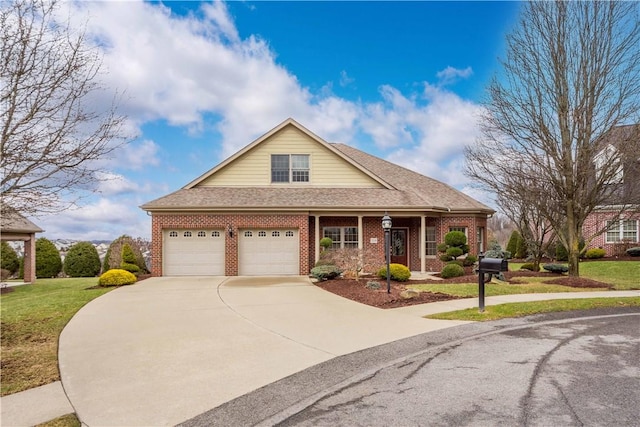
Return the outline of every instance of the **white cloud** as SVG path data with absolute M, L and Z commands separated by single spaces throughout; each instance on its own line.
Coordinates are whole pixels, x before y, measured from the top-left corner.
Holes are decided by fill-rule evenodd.
M 49 215 L 38 220 L 39 226 L 45 230 L 44 236 L 52 239 L 61 238 L 79 240 L 111 240 L 119 235 L 126 234 L 136 237 L 150 237 L 151 223 L 150 218 L 128 199 L 124 198 L 101 198 L 80 208 L 70 210 L 54 215 Z
M 225 3 L 216 1 L 187 16 L 177 16 L 161 3 L 131 1 L 127 2 L 69 2 L 70 16 L 83 20 L 87 15 L 77 10 L 86 10 L 90 17 L 88 32 L 104 49 L 105 85 L 126 92 L 121 101 L 123 112 L 130 117 L 129 130 L 135 130 L 152 121 L 163 121 L 199 133 L 215 125 L 223 143 L 216 151 L 227 157 L 288 117 L 292 117 L 326 140 L 362 146 L 362 135 L 373 141 L 389 160 L 460 188 L 469 184 L 461 172 L 462 147 L 474 141 L 479 132 L 475 123 L 481 107 L 444 89 L 445 85 L 472 76 L 472 68 L 459 69 L 448 67 L 437 73 L 437 82 L 425 84 L 421 93 L 403 93 L 395 87 L 384 85 L 379 88 L 381 101 L 369 103 L 348 100 L 332 94 L 332 84 L 327 84 L 317 93 L 302 85 L 294 75 L 276 61 L 276 54 L 265 41 L 253 36 L 241 39 Z M 125 233 L 139 235 L 151 233 L 148 217 L 136 207 L 150 198 L 139 201 L 132 199 L 145 191 L 159 195 L 156 188 L 138 184 L 125 171 L 143 171 L 147 166 L 160 166 L 158 143 L 148 138 L 128 145 L 114 153 L 104 168 L 112 170 L 112 179 L 101 184 L 103 198 L 50 224 L 60 228 L 63 224 L 86 229 L 92 236 L 103 232 L 97 229 L 114 230 L 112 237 Z M 343 70 L 338 83 L 342 86 L 352 84 L 354 80 Z M 91 228 L 92 221 L 100 226 Z M 141 225 L 147 228 L 135 231 Z
M 464 69 L 457 69 L 453 67 L 449 66 L 443 70 L 439 71 L 436 75 L 441 85 L 447 85 L 455 82 L 461 79 L 465 79 L 469 77 L 473 74 L 473 70 L 470 66 Z
M 139 191 L 139 186 L 122 175 L 110 172 L 99 172 L 97 178 L 99 179 L 97 191 L 104 196 L 111 196 L 130 193 Z

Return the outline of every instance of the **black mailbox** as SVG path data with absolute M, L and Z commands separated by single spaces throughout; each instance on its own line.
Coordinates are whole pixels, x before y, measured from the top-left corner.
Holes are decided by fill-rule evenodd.
M 479 261 L 479 270 L 485 273 L 497 273 L 504 272 L 508 271 L 508 262 L 506 259 L 496 258 L 481 258 Z

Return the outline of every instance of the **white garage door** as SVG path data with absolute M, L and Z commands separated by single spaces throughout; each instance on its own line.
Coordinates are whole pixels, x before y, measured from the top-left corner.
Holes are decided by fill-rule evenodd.
M 239 275 L 299 275 L 299 233 L 297 229 L 248 229 L 239 231 Z
M 163 275 L 168 276 L 220 275 L 225 275 L 225 239 L 223 230 L 165 230 L 163 234 L 164 247 L 163 252 Z

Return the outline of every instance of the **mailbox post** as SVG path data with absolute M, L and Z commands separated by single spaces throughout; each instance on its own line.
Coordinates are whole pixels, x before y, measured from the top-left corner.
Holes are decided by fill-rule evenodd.
M 478 273 L 479 295 L 479 312 L 484 312 L 485 306 L 485 273 L 498 274 L 498 273 L 508 271 L 508 261 L 500 258 L 485 258 L 481 252 L 478 257 Z

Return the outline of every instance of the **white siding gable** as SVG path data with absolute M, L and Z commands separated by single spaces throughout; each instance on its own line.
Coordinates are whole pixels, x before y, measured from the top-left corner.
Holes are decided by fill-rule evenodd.
M 293 187 L 335 187 L 358 188 L 383 188 L 382 184 L 371 177 L 294 126 L 289 125 L 262 141 L 257 145 L 198 183 L 196 187 L 207 186 L 232 187 L 288 186 Z M 271 154 L 309 154 L 310 171 L 309 182 L 301 183 L 271 183 Z

